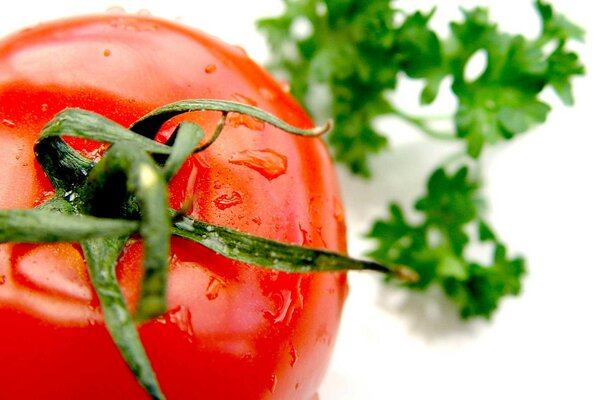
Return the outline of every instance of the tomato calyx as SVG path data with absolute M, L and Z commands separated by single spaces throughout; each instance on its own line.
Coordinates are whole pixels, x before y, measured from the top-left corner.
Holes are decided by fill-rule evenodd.
M 167 312 L 165 298 L 171 234 L 193 241 L 229 258 L 258 266 L 289 272 L 310 272 L 352 270 L 373 270 L 406 280 L 417 279 L 411 270 L 401 266 L 390 267 L 369 261 L 356 260 L 337 253 L 274 241 L 246 234 L 236 230 L 199 221 L 168 207 L 167 184 L 191 154 L 205 150 L 220 136 L 228 113 L 242 114 L 270 124 L 288 133 L 304 136 L 318 136 L 329 130 L 329 126 L 307 129 L 296 128 L 255 107 L 235 102 L 205 99 L 180 101 L 156 109 L 126 128 L 96 113 L 79 109 L 65 109 L 54 117 L 42 130 L 34 147 L 36 157 L 55 189 L 53 197 L 32 210 L 0 210 L 0 242 L 80 242 L 91 281 L 98 296 L 107 328 L 125 361 L 140 383 L 153 399 L 165 398 L 138 335 L 136 322 L 145 321 Z M 115 270 L 118 258 L 129 238 L 133 233 L 141 236 L 144 248 L 143 277 L 140 301 L 133 315 L 129 312 L 117 281 Z M 177 115 L 192 111 L 219 111 L 221 117 L 209 139 L 202 144 L 205 134 L 201 127 L 191 122 L 179 123 L 166 145 L 153 140 L 163 124 Z M 99 160 L 93 161 L 80 154 L 62 139 L 66 136 L 105 142 L 111 145 Z

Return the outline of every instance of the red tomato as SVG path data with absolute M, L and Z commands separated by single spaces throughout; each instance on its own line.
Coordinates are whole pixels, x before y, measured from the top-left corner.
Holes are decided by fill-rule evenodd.
M 279 84 L 246 56 L 243 50 L 178 24 L 149 17 L 107 14 L 51 22 L 18 32 L 0 42 L 0 208 L 31 208 L 53 194 L 51 185 L 34 158 L 32 146 L 42 126 L 65 107 L 78 107 L 98 112 L 126 127 L 153 108 L 182 99 L 205 98 L 233 100 L 255 105 L 298 127 L 309 127 L 313 122 Z M 346 292 L 346 274 L 285 274 L 231 261 L 193 243 L 174 237 L 168 284 L 168 314 L 140 326 L 141 337 L 165 395 L 170 399 L 310 399 L 316 393 L 330 357 Z M 104 326 L 97 299 L 90 283 L 78 244 L 31 245 L 0 245 L 0 396 L 4 399 L 146 399 L 146 395 L 126 366 Z M 344 223 L 334 171 L 325 148 L 320 139 L 295 137 L 247 117 L 232 115 L 220 139 L 208 150 L 189 159 L 170 185 L 170 206 L 177 209 L 190 200 L 189 214 L 198 219 L 235 228 L 249 233 L 282 241 L 345 251 Z M 117 273 L 129 305 L 134 307 L 140 292 L 141 243 L 131 240 L 121 258 Z M 210 134 L 218 119 L 219 113 L 187 113 L 183 119 L 196 121 Z M 92 158 L 99 147 L 93 143 L 72 140 L 73 146 Z M 171 131 L 167 125 L 159 135 L 163 140 Z

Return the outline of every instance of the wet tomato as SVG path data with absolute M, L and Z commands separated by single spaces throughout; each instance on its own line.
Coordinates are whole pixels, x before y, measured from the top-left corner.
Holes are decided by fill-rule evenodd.
M 126 126 L 154 108 L 183 99 L 197 98 L 232 100 L 257 106 L 298 127 L 311 127 L 312 121 L 278 83 L 249 59 L 243 50 L 186 27 L 151 17 L 120 15 L 98 15 L 45 23 L 0 40 L 0 208 L 31 208 L 51 196 L 53 188 L 34 158 L 33 143 L 44 124 L 65 107 L 78 107 L 94 111 Z M 167 399 L 309 399 L 316 394 L 331 353 L 346 292 L 345 273 L 287 274 L 234 262 L 184 239 L 173 238 L 169 270 L 166 314 L 146 322 L 139 327 L 141 338 Z M 102 315 L 78 245 L 62 243 L 38 245 L 0 244 L 0 397 L 4 399 L 106 399 L 132 399 L 148 397 L 122 359 L 104 325 Z M 335 176 L 327 151 L 320 139 L 291 136 L 251 118 L 231 113 L 220 139 L 207 150 L 188 159 L 169 186 L 171 208 L 184 209 L 194 218 L 280 241 L 344 251 L 344 223 Z M 133 308 L 139 298 L 142 249 L 139 241 L 131 239 L 120 258 L 116 273 L 128 304 Z M 218 112 L 193 112 L 178 118 L 194 121 L 210 132 L 218 121 Z M 103 148 L 92 142 L 72 139 L 69 143 L 87 157 L 97 157 Z M 166 124 L 156 140 L 165 140 L 173 130 Z

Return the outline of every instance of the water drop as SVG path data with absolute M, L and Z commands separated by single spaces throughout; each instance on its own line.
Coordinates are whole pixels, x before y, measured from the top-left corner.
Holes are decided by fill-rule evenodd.
M 48 104 L 45 103 L 41 105 L 41 111 L 43 112 L 47 112 L 48 110 L 48 106 L 49 108 Z
M 6 281 L 6 277 L 4 275 L 0 275 L 0 285 L 3 285 Z
M 269 391 L 272 393 L 274 393 L 274 391 L 277 385 L 277 379 L 276 375 L 273 374 L 270 378 L 269 383 Z
M 285 93 L 290 93 L 291 89 L 290 83 L 287 81 L 280 81 L 280 86 Z
M 326 344 L 327 346 L 331 346 L 332 342 L 332 336 L 326 326 L 321 326 L 317 332 L 317 336 L 316 341 L 322 343 Z
M 241 203 L 242 199 L 241 194 L 235 191 L 229 194 L 222 195 L 215 199 L 214 202 L 215 206 L 220 209 L 223 210 L 230 208 Z
M 237 45 L 233 45 L 235 46 L 232 46 L 235 51 L 240 55 L 244 57 L 247 57 L 247 53 L 245 49 L 242 47 Z
M 280 323 L 288 320 L 292 313 L 294 307 L 291 307 L 293 302 L 292 299 L 292 294 L 288 289 L 283 291 L 274 293 L 271 297 L 274 303 L 274 310 L 265 312 L 265 317 L 270 320 L 274 323 Z
M 154 22 L 150 20 L 145 20 L 137 18 L 129 18 L 121 17 L 123 18 L 115 19 L 109 23 L 113 27 L 121 29 L 128 31 L 137 32 L 149 32 L 158 30 L 158 25 Z
M 189 342 L 191 342 L 194 334 L 192 325 L 191 320 L 191 314 L 188 308 L 184 306 L 179 306 L 174 309 L 159 317 L 156 320 L 158 323 L 166 325 L 170 324 L 174 325 L 182 332 L 183 332 Z
M 110 49 L 105 49 L 103 52 L 103 56 L 106 57 L 108 57 L 112 54 L 111 53 Z
M 259 90 L 260 95 L 266 100 L 271 101 L 275 100 L 277 96 L 276 93 L 269 89 L 264 87 L 261 87 Z
M 235 92 L 232 96 L 235 101 L 253 106 L 257 106 L 258 103 L 253 99 L 241 93 Z
M 340 224 L 342 224 L 345 222 L 343 206 L 338 198 L 334 198 L 334 217 L 336 221 Z
M 244 114 L 235 113 L 231 112 L 228 116 L 227 120 L 229 124 L 235 128 L 239 127 L 240 125 L 252 130 L 259 131 L 263 130 L 265 126 L 265 122 Z
M 16 124 L 12 121 L 8 119 L 3 119 L 2 122 L 2 124 L 9 128 L 13 128 L 16 127 Z
M 113 6 L 106 9 L 107 14 L 108 13 L 115 14 L 125 14 L 126 12 L 125 8 L 124 8 L 120 6 Z
M 289 353 L 291 358 L 290 362 L 290 366 L 293 367 L 296 363 L 298 359 L 298 356 L 297 351 L 292 343 L 291 345 L 290 343 L 291 348 Z
M 211 74 L 215 72 L 217 68 L 215 64 L 210 64 L 206 66 L 204 70 L 206 74 Z
M 260 150 L 247 150 L 234 154 L 228 161 L 233 164 L 245 166 L 256 171 L 269 180 L 272 180 L 286 173 L 287 169 L 287 157 L 269 149 L 262 149 Z
M 210 277 L 209 280 L 206 290 L 205 294 L 207 299 L 211 301 L 216 299 L 218 297 L 220 289 L 224 286 L 222 281 L 215 277 Z

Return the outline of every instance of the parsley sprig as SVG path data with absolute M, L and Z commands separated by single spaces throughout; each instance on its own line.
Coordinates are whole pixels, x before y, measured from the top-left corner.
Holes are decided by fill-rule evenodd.
M 551 88 L 565 105 L 573 105 L 572 79 L 585 73 L 577 54 L 567 48 L 571 41 L 583 41 L 583 30 L 555 11 L 550 4 L 538 0 L 533 4 L 540 17 L 540 29 L 536 38 L 503 32 L 490 18 L 487 8 L 462 9 L 462 20 L 450 22 L 448 37 L 442 37 L 429 26 L 436 10 L 408 13 L 395 7 L 395 2 L 388 0 L 283 0 L 286 8 L 281 16 L 260 20 L 258 26 L 266 35 L 272 50 L 271 70 L 289 80 L 292 92 L 318 118 L 324 115 L 334 116 L 335 126 L 329 140 L 335 159 L 359 176 L 370 177 L 369 158 L 386 147 L 393 132 L 383 132 L 375 121 L 380 116 L 393 116 L 416 127 L 431 138 L 458 141 L 465 147 L 458 169 L 443 165 L 434 171 L 428 181 L 426 194 L 415 202 L 413 211 L 424 217 L 420 223 L 409 223 L 401 206 L 395 203 L 390 206 L 388 218 L 376 221 L 368 235 L 378 246 L 369 254 L 378 260 L 408 265 L 420 274 L 421 281 L 403 285 L 421 290 L 437 283 L 458 306 L 463 317 L 490 317 L 503 296 L 519 294 L 526 261 L 520 257 L 510 257 L 506 245 L 497 236 L 486 221 L 481 178 L 474 172 L 480 168 L 480 157 L 486 148 L 519 135 L 544 122 L 552 107 L 541 97 L 546 88 Z M 456 99 L 456 108 L 450 111 L 453 129 L 449 133 L 436 131 L 433 119 L 413 116 L 397 107 L 388 97 L 404 78 L 422 82 L 419 103 L 424 106 L 433 103 L 439 96 L 445 80 L 450 80 L 450 92 Z M 468 249 L 479 244 L 491 246 L 492 255 L 489 263 L 471 260 Z M 473 78 L 466 75 L 467 66 L 477 53 L 484 53 L 488 61 L 482 72 Z

